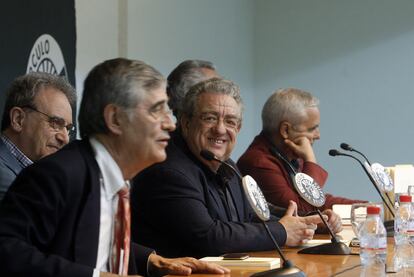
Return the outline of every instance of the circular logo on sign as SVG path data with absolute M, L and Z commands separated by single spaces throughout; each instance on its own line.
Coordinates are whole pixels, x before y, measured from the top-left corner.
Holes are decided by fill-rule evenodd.
M 316 207 L 321 207 L 325 202 L 325 196 L 319 185 L 314 181 L 312 177 L 306 174 L 302 173 L 297 173 L 295 176 L 295 185 L 298 192 L 302 198 L 310 204 Z
M 393 181 L 388 173 L 382 165 L 378 163 L 373 163 L 370 168 L 370 173 L 374 178 L 380 186 L 381 189 L 386 192 L 392 191 L 394 187 Z
M 270 213 L 268 205 L 266 200 L 262 192 L 258 186 L 256 182 L 251 176 L 247 175 L 242 178 L 242 183 L 244 190 L 246 196 L 250 205 L 255 212 L 259 218 L 265 221 L 269 220 L 270 216 Z
M 56 40 L 52 36 L 48 34 L 42 34 L 36 41 L 30 53 L 27 68 L 26 73 L 33 72 L 43 72 L 63 76 L 68 78 L 65 64 L 63 55 L 60 47 Z

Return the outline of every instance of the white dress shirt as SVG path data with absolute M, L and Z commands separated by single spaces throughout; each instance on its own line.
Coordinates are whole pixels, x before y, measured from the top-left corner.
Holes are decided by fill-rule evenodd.
M 94 138 L 90 138 L 90 142 L 95 155 L 95 158 L 98 164 L 100 171 L 100 215 L 99 240 L 97 260 L 96 268 L 94 270 L 92 277 L 99 277 L 100 272 L 109 272 L 109 262 L 111 255 L 113 239 L 114 219 L 116 213 L 118 202 L 118 196 L 117 194 L 120 189 L 126 185 L 129 187 L 129 181 L 124 180 L 121 170 L 104 145 Z

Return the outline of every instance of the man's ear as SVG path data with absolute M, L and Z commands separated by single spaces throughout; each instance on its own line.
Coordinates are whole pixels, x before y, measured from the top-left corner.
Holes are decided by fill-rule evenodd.
M 118 135 L 122 134 L 122 125 L 125 120 L 126 115 L 124 111 L 119 107 L 113 104 L 107 104 L 109 105 L 105 106 L 103 114 L 104 116 L 105 123 L 110 132 L 115 134 Z
M 14 107 L 10 110 L 9 114 L 10 118 L 10 127 L 16 132 L 20 132 L 22 131 L 25 120 L 27 119 L 25 111 L 22 108 L 18 107 Z
M 282 121 L 279 126 L 279 132 L 282 138 L 287 139 L 289 137 L 289 133 L 290 123 L 286 121 Z

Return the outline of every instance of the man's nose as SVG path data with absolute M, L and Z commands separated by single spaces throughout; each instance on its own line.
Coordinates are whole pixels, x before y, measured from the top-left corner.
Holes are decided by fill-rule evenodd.
M 173 120 L 172 115 L 171 113 L 168 113 L 163 119 L 161 123 L 162 127 L 162 129 L 170 132 L 174 131 L 176 129 L 176 125 Z
M 226 132 L 226 126 L 223 119 L 219 119 L 213 128 L 214 128 L 215 132 L 219 133 L 220 134 L 225 134 Z
M 68 144 L 70 139 L 68 131 L 65 128 L 56 133 L 56 139 L 62 146 Z

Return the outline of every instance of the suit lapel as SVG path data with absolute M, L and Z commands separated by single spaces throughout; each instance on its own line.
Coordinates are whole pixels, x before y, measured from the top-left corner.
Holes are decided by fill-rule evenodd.
M 225 213 L 224 214 L 225 208 L 218 193 L 218 188 L 211 187 L 213 186 L 211 185 L 216 183 L 208 182 L 207 181 L 208 190 L 211 197 L 214 201 L 216 205 L 217 208 L 216 209 L 221 219 L 227 219 L 227 217 Z
M 233 200 L 235 207 L 236 205 L 236 211 L 240 220 L 242 221 L 244 220 L 245 212 L 244 208 L 246 206 L 244 202 L 245 198 L 242 191 L 240 182 L 239 181 L 237 176 L 233 175 L 232 178 L 229 183 L 229 189 L 234 201 Z
M 92 150 L 88 142 L 81 142 L 80 150 L 86 161 L 89 179 L 88 177 L 83 185 L 84 192 L 83 195 L 83 206 L 80 211 L 79 222 L 75 237 L 75 261 L 84 264 L 94 266 L 96 265 L 99 240 L 100 212 L 100 179 L 99 168 L 94 158 Z

